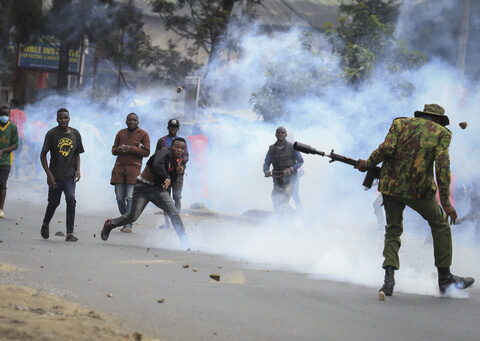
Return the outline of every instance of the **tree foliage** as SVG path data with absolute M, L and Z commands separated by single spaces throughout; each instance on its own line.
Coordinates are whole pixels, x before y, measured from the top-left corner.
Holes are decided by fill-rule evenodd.
M 227 28 L 232 19 L 237 19 L 232 13 L 234 5 L 240 0 L 180 0 L 176 1 L 166 0 L 149 0 L 152 7 L 152 11 L 158 13 L 166 28 L 176 34 L 186 42 L 188 56 L 194 56 L 202 52 L 206 53 L 209 57 L 209 62 L 217 57 L 221 51 L 221 43 L 227 32 Z M 258 4 L 261 0 L 250 0 L 250 3 Z
M 79 49 L 82 41 L 86 39 L 98 49 L 97 54 L 100 58 L 111 60 L 115 65 L 124 64 L 134 69 L 151 61 L 150 55 L 154 52 L 149 36 L 144 32 L 142 13 L 136 8 L 133 0 L 118 2 L 111 0 L 53 0 L 50 7 L 42 11 L 41 1 L 33 0 L 1 0 L 0 9 L 7 9 L 1 12 L 2 22 L 0 30 L 0 39 L 2 39 L 2 46 L 8 46 L 8 42 L 24 44 L 35 43 L 42 40 L 59 50 L 59 56 L 58 89 L 66 89 L 68 77 L 68 51 L 72 49 Z
M 426 61 L 426 57 L 418 51 L 410 50 L 405 42 L 397 39 L 394 35 L 395 27 L 390 23 L 380 21 L 377 13 L 385 20 L 393 20 L 399 7 L 392 2 L 356 0 L 352 5 L 341 5 L 341 11 L 349 15 L 349 20 L 344 17 L 339 17 L 339 26 L 335 27 L 329 23 L 325 24 L 325 33 L 332 47 L 333 52 L 342 57 L 345 73 L 345 77 L 349 83 L 355 84 L 367 79 L 376 66 L 382 66 L 389 73 L 422 66 Z
M 299 46 L 292 46 L 288 52 L 269 63 L 266 73 L 266 84 L 258 91 L 252 94 L 251 101 L 254 111 L 267 122 L 292 116 L 296 109 L 291 106 L 308 97 L 322 97 L 329 87 L 339 84 L 359 88 L 375 73 L 385 79 L 394 75 L 398 75 L 400 71 L 419 67 L 425 63 L 426 57 L 418 51 L 411 50 L 405 42 L 395 38 L 393 24 L 398 14 L 398 5 L 396 1 L 365 0 L 365 1 L 356 0 L 350 4 L 340 6 L 341 12 L 349 17 L 339 17 L 339 24 L 336 28 L 331 24 L 325 24 L 325 36 L 338 60 L 330 60 L 331 56 L 321 52 L 313 52 L 311 48 L 311 36 L 307 34 Z M 391 84 L 392 95 L 406 96 L 415 88 L 411 83 L 397 76 Z
M 369 13 L 376 16 L 381 23 L 386 24 L 394 24 L 398 18 L 400 7 L 400 2 L 397 0 L 362 0 L 362 1 L 368 10 Z M 356 11 L 356 7 L 360 1 L 355 2 L 346 4 L 345 2 L 340 5 L 340 11 L 351 17 Z
M 317 97 L 322 96 L 325 88 L 339 79 L 336 73 L 335 61 L 328 56 L 320 52 L 314 52 L 311 47 L 312 45 L 312 35 L 309 33 L 303 33 L 301 40 L 280 55 L 277 55 L 274 60 L 269 61 L 269 65 L 266 72 L 266 84 L 257 92 L 252 94 L 250 101 L 253 105 L 253 110 L 266 121 L 274 121 L 280 118 L 291 117 L 292 113 L 292 109 L 288 104 L 303 98 L 310 97 Z
M 183 55 L 177 51 L 174 44 L 169 40 L 168 49 L 162 49 L 158 47 L 154 47 L 152 52 L 146 62 L 146 63 L 154 67 L 150 74 L 154 80 L 158 80 L 167 85 L 174 85 L 183 84 L 184 80 L 187 75 L 192 73 L 200 67 L 194 60 Z
M 144 31 L 143 15 L 140 10 L 136 8 L 133 0 L 129 0 L 123 3 L 113 5 L 108 12 L 109 22 L 109 26 L 98 27 L 94 29 L 95 34 L 88 34 L 89 39 L 95 43 L 101 57 L 113 61 L 116 66 L 122 64 L 127 65 L 135 70 L 140 66 L 146 66 L 150 64 L 150 58 L 153 52 L 153 48 L 150 38 Z

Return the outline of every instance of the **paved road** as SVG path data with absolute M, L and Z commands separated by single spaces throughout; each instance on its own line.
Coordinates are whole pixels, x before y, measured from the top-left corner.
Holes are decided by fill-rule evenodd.
M 0 263 L 17 266 L 20 271 L 0 272 L 0 284 L 8 283 L 34 287 L 53 294 L 61 295 L 95 309 L 116 314 L 126 328 L 167 340 L 402 340 L 479 340 L 480 289 L 472 288 L 468 299 L 443 299 L 437 297 L 399 293 L 387 302 L 377 302 L 376 288 L 352 285 L 338 282 L 310 279 L 305 274 L 271 270 L 264 266 L 232 261 L 218 255 L 151 248 L 148 242 L 153 235 L 177 242 L 174 233 L 153 228 L 158 216 L 146 214 L 135 227 L 135 233 L 128 235 L 113 231 L 107 244 L 100 240 L 98 234 L 103 219 L 114 212 L 89 216 L 78 214 L 76 233 L 80 240 L 76 243 L 65 243 L 62 238 L 53 236 L 56 231 L 64 231 L 64 208 L 58 210 L 51 227 L 50 240 L 41 240 L 39 229 L 44 207 L 39 204 L 28 204 L 13 196 L 6 212 L 9 216 L 0 223 Z M 186 216 L 188 226 L 206 224 L 205 219 Z M 209 278 L 210 273 L 219 273 L 222 279 L 218 282 Z M 156 302 L 162 298 L 166 299 L 163 304 Z

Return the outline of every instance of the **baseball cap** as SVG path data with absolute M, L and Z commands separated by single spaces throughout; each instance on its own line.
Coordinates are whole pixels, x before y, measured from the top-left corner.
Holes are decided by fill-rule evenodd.
M 179 121 L 176 119 L 170 119 L 168 122 L 168 126 L 170 126 L 179 127 L 180 125 Z

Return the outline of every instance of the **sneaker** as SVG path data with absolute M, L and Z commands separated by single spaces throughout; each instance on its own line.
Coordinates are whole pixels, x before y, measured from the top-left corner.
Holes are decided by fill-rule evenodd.
M 440 292 L 441 294 L 445 294 L 447 290 L 450 286 L 453 286 L 454 288 L 463 290 L 471 286 L 474 282 L 474 278 L 470 277 L 461 277 L 451 274 L 450 275 L 450 276 L 443 278 L 439 278 L 438 283 L 439 281 L 439 286 Z
M 0 218 L 5 218 L 5 216 L 3 210 L 0 209 Z
M 121 228 L 120 231 L 126 233 L 131 233 L 132 231 L 132 227 L 130 226 L 125 226 Z
M 78 241 L 78 238 L 76 237 L 71 233 L 67 233 L 67 237 L 66 235 L 65 241 L 70 242 L 74 242 Z
M 159 225 L 158 228 L 161 229 L 169 229 L 170 225 L 169 227 L 169 224 L 161 224 L 163 225 Z
M 49 224 L 45 223 L 43 223 L 41 229 L 41 235 L 44 239 L 48 239 L 49 237 Z
M 106 220 L 104 224 L 103 228 L 101 232 L 101 239 L 105 241 L 108 240 L 108 239 L 110 232 L 113 228 L 112 228 L 108 226 L 111 220 L 112 219 L 106 219 Z

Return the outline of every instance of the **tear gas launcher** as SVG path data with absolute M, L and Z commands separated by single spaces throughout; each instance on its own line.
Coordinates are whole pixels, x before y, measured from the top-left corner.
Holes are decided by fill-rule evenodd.
M 330 158 L 330 163 L 337 161 L 348 164 L 356 167 L 359 163 L 359 161 L 350 158 L 339 154 L 335 154 L 333 149 L 329 155 L 322 151 L 320 151 L 308 145 L 298 142 L 294 142 L 293 148 L 298 151 L 303 153 L 310 154 L 316 154 L 325 157 L 325 156 Z M 371 188 L 374 180 L 379 178 L 381 168 L 377 166 L 376 167 L 368 169 L 362 185 L 369 189 Z

